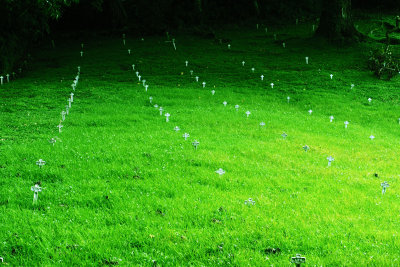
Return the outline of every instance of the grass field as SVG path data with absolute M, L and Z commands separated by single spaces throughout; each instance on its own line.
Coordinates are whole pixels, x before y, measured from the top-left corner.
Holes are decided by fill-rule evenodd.
M 121 38 L 85 38 L 81 40 L 60 42 L 55 50 L 45 48 L 34 56 L 34 63 L 24 76 L 0 87 L 0 257 L 10 266 L 33 265 L 105 265 L 184 266 L 221 265 L 250 266 L 289 266 L 291 256 L 304 255 L 309 266 L 400 266 L 400 188 L 399 184 L 400 118 L 399 76 L 389 82 L 376 79 L 365 67 L 371 43 L 339 48 L 311 40 L 311 23 L 271 29 L 267 36 L 262 28 L 229 28 L 217 33 L 220 38 L 230 38 L 231 50 L 224 44 L 190 35 L 175 35 L 177 50 L 163 37 L 128 38 L 124 47 Z M 59 134 L 58 127 L 79 64 L 81 71 L 72 106 Z M 33 205 L 31 187 L 40 182 L 38 205 Z M 132 63 L 149 86 L 147 93 L 132 69 Z M 169 123 L 154 107 L 156 103 L 171 115 Z M 360 21 L 360 29 L 368 31 L 373 25 L 367 21 Z M 285 40 L 286 48 L 273 40 L 273 33 Z M 391 185 L 383 196 L 380 184 L 385 180 Z M 35 164 L 40 158 L 47 162 L 41 169 Z M 80 57 L 80 42 L 84 42 L 84 57 Z M 200 143 L 197 150 L 191 145 L 195 139 Z M 226 171 L 223 176 L 214 172 L 220 168 Z M 182 136 L 185 132 L 191 134 L 186 142 Z M 335 159 L 328 168 L 328 155 Z M 307 153 L 302 149 L 305 144 L 311 148 Z M 54 146 L 47 141 L 52 138 L 57 140 Z M 254 199 L 254 205 L 244 202 L 250 198 Z M 246 110 L 252 113 L 246 119 Z

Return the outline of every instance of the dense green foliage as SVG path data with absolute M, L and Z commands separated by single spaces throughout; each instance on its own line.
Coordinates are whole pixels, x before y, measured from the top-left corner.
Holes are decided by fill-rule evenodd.
M 308 266 L 397 266 L 400 259 L 399 180 L 398 158 L 400 129 L 400 101 L 398 76 L 390 82 L 376 79 L 363 64 L 373 44 L 361 44 L 339 50 L 324 43 L 303 40 L 301 36 L 311 36 L 311 24 L 301 24 L 283 29 L 271 27 L 269 33 L 251 28 L 217 31 L 218 37 L 232 40 L 230 50 L 223 44 L 194 36 L 176 36 L 177 51 L 162 37 L 128 38 L 125 48 L 121 39 L 88 39 L 63 42 L 53 51 L 38 50 L 32 70 L 23 78 L 0 87 L 0 188 L 0 255 L 9 266 L 56 265 L 67 266 L 108 265 L 213 266 L 217 265 L 254 266 L 286 266 L 296 253 L 306 256 Z M 60 134 L 57 127 L 79 65 L 81 69 L 80 81 L 75 92 L 74 102 Z M 40 181 L 44 190 L 40 192 L 38 205 L 33 207 L 31 187 Z M 132 63 L 149 85 L 147 94 L 131 68 Z M 153 107 L 155 103 L 171 114 L 170 123 Z M 373 22 L 357 22 L 362 30 L 370 32 Z M 286 48 L 273 40 L 273 33 L 286 39 Z M 385 180 L 391 185 L 383 196 L 380 185 Z M 40 157 L 47 162 L 41 170 L 34 164 Z M 331 167 L 327 167 L 327 156 L 336 158 Z M 196 151 L 190 143 L 195 140 L 201 143 Z M 250 197 L 256 202 L 253 206 L 244 204 Z M 227 172 L 221 176 L 215 173 L 219 167 Z M 81 42 L 84 42 L 84 56 L 80 58 Z M 190 134 L 189 141 L 182 138 L 184 131 Z M 53 146 L 47 141 L 51 138 L 58 140 Z M 179 133 L 173 130 L 176 124 L 182 129 Z M 311 148 L 307 153 L 301 148 L 306 145 Z M 199 84 L 193 79 L 197 74 L 200 78 Z M 207 82 L 204 90 L 200 84 L 203 80 Z M 287 139 L 280 137 L 283 132 L 287 133 Z M 343 121 L 350 121 L 346 130 Z M 244 113 L 252 111 L 248 119 Z
M 398 56 L 397 58 L 393 56 L 391 47 L 387 44 L 386 46 L 375 50 L 370 52 L 370 57 L 368 60 L 368 66 L 371 71 L 373 71 L 376 76 L 380 78 L 385 78 L 389 80 L 394 76 L 398 75 L 400 71 L 400 62 Z

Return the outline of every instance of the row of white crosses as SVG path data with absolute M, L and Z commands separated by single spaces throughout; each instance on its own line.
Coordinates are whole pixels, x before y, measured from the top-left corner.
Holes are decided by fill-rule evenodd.
M 69 115 L 69 111 L 71 107 L 71 105 L 74 101 L 74 93 L 78 84 L 79 80 L 80 72 L 80 66 L 77 67 L 78 70 L 77 74 L 72 84 L 71 85 L 73 92 L 69 93 L 69 97 L 67 100 L 68 104 L 65 107 L 65 111 L 64 109 L 61 113 L 61 119 L 60 124 L 56 127 L 58 127 L 60 133 L 63 126 L 62 123 L 66 119 L 65 115 Z M 30 190 L 34 192 L 33 201 L 33 205 L 36 205 L 38 200 L 38 193 L 42 191 L 45 188 L 40 187 L 40 185 L 38 184 L 33 185 Z M 40 160 L 36 161 L 36 165 L 41 169 L 46 163 L 47 162 L 42 159 L 38 159 Z M 56 140 L 55 138 L 51 138 L 48 142 L 54 146 L 55 142 L 56 144 Z M 83 43 L 81 46 L 82 46 L 83 49 Z
M 135 64 L 132 64 L 132 71 L 136 71 L 135 73 L 137 78 L 140 83 L 141 81 L 144 88 L 145 86 L 145 91 L 148 92 L 148 85 L 146 84 L 146 80 L 142 79 L 142 75 L 141 77 L 140 72 L 135 69 Z M 164 111 L 165 111 L 163 107 L 158 105 L 159 104 L 154 104 L 154 108 L 159 111 L 160 116 L 162 116 Z M 192 143 L 192 144 L 196 151 L 199 145 L 201 143 L 195 139 Z M 164 113 L 165 118 L 167 123 L 169 122 L 171 114 L 167 113 Z M 185 133 L 181 136 L 186 140 L 190 137 L 189 133 Z M 149 101 L 151 105 L 153 102 L 153 97 L 149 95 Z M 176 125 L 174 129 L 177 133 L 181 129 L 177 126 Z M 187 60 L 185 64 L 187 68 L 189 63 Z M 174 44 L 174 48 L 176 49 L 175 43 L 174 43 L 174 39 L 172 39 L 173 44 Z M 192 76 L 193 75 L 193 71 L 191 70 L 190 72 Z M 203 82 L 203 89 L 205 86 L 205 82 Z M 198 81 L 198 77 L 196 77 L 197 82 Z M 125 35 L 122 37 L 125 38 Z

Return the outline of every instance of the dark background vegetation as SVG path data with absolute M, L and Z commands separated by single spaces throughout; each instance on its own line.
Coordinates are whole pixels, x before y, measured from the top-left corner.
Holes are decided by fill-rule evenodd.
M 191 28 L 209 29 L 229 24 L 242 24 L 254 22 L 270 25 L 293 23 L 297 18 L 301 21 L 316 20 L 320 15 L 325 0 L 150 0 L 17 0 L 0 0 L 0 24 L 3 28 L 0 32 L 0 75 L 13 72 L 18 72 L 28 64 L 29 58 L 28 53 L 34 44 L 38 44 L 44 40 L 50 41 L 58 36 L 73 37 L 88 31 L 106 34 L 119 34 L 123 32 L 139 35 L 160 34 Z M 390 0 L 352 0 L 352 7 L 359 12 L 392 12 L 400 8 L 398 1 Z

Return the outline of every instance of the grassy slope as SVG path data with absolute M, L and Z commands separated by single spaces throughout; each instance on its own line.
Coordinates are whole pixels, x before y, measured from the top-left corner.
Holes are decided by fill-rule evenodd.
M 162 265 L 213 265 L 217 264 L 254 265 L 287 265 L 291 256 L 301 252 L 311 265 L 397 265 L 399 261 L 400 197 L 398 159 L 400 128 L 396 118 L 400 117 L 398 78 L 390 82 L 376 80 L 364 67 L 368 45 L 339 49 L 294 39 L 287 42 L 285 50 L 261 32 L 247 30 L 225 30 L 221 35 L 232 39 L 232 50 L 211 41 L 187 36 L 177 36 L 177 53 L 162 38 L 150 37 L 143 42 L 129 38 L 125 49 L 119 39 L 85 40 L 85 56 L 79 58 L 79 43 L 63 43 L 54 51 L 43 51 L 37 56 L 38 62 L 25 77 L 1 87 L 0 200 L 0 256 L 11 265 L 54 264 L 151 264 L 153 260 Z M 76 73 L 76 65 L 81 65 L 82 71 L 73 106 L 60 135 L 56 127 L 70 90 L 70 84 Z M 45 189 L 39 195 L 39 205 L 33 208 L 30 187 L 38 180 Z M 129 67 L 134 62 L 149 85 L 149 93 L 145 92 Z M 149 95 L 171 115 L 169 124 L 148 102 Z M 312 26 L 303 25 L 287 30 L 289 36 L 305 32 Z M 207 84 L 205 90 L 189 75 L 190 68 Z M 383 197 L 380 185 L 385 179 L 391 186 Z M 280 254 L 265 254 L 267 247 L 282 249 Z M 48 163 L 40 170 L 34 163 L 41 157 Z M 56 136 L 60 139 L 53 148 L 47 140 Z M 328 169 L 326 159 L 330 154 L 336 159 Z M 195 139 L 201 143 L 196 152 L 190 144 Z M 255 200 L 254 207 L 243 204 L 248 197 Z M 222 177 L 215 173 L 219 167 L 227 171 Z M 181 137 L 184 132 L 191 133 L 188 142 Z M 312 148 L 307 154 L 301 148 L 306 144 Z M 310 56 L 310 65 L 305 65 L 304 56 Z M 350 121 L 349 129 L 344 129 L 344 120 Z M 182 130 L 178 133 L 172 130 L 177 124 Z M 130 57 L 125 50 L 129 47 L 134 52 Z M 335 115 L 334 123 L 329 122 L 329 115 Z M 289 134 L 285 141 L 281 136 L 282 132 Z M 247 110 L 252 111 L 249 118 L 243 113 Z M 235 111 L 234 104 L 240 104 L 239 112 Z M 267 124 L 263 129 L 259 125 L 261 120 Z M 374 141 L 368 139 L 371 134 L 377 137 Z M 265 74 L 264 83 L 258 77 Z M 189 59 L 189 68 L 183 65 Z M 269 84 L 275 82 L 274 90 Z

